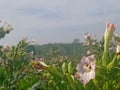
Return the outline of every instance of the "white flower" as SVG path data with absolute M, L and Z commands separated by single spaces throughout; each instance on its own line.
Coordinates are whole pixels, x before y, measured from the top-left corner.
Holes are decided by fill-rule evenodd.
M 81 81 L 81 83 L 86 84 L 90 81 L 90 80 L 95 78 L 95 65 L 93 61 L 87 57 L 83 57 L 80 62 L 77 66 L 76 68 L 77 72 L 75 73 L 75 77 L 76 79 Z
M 120 53 L 120 45 L 117 45 L 116 52 L 116 53 Z

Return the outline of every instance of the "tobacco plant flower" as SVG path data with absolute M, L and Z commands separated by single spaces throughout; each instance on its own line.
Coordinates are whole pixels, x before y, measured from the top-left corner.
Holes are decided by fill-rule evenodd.
M 109 43 L 113 35 L 113 33 L 115 30 L 115 25 L 113 24 L 107 23 L 106 25 L 106 29 L 104 35 L 104 52 L 107 53 L 109 48 Z
M 116 53 L 120 53 L 120 45 L 117 45 L 116 49 Z
M 76 79 L 81 81 L 81 83 L 86 84 L 90 81 L 90 80 L 95 78 L 95 65 L 93 61 L 89 58 L 84 56 L 81 60 L 79 64 L 78 64 L 76 68 L 77 72 L 75 73 L 75 77 Z
M 39 57 L 37 58 L 33 61 L 31 63 L 33 67 L 34 68 L 39 71 L 41 71 L 47 67 L 49 67 L 45 64 L 44 59 L 45 58 Z
M 93 45 L 93 46 L 96 45 L 97 41 L 95 34 L 94 36 L 93 36 L 88 33 L 85 33 L 84 35 L 85 43 L 82 44 L 84 45 L 88 45 L 86 46 Z
M 120 36 L 116 34 L 114 34 L 114 38 L 116 47 L 116 53 L 120 53 Z

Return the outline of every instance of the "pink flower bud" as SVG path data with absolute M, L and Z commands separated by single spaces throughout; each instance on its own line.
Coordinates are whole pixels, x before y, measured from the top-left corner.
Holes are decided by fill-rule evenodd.
M 106 25 L 106 29 L 104 35 L 104 51 L 107 52 L 108 52 L 109 47 L 109 43 L 112 38 L 113 34 L 113 33 L 115 30 L 115 25 L 113 24 L 107 23 Z

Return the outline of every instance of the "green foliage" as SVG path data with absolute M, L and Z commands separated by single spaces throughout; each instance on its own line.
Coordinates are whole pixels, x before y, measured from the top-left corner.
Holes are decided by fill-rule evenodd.
M 7 47 L 1 46 L 0 49 L 0 90 L 119 90 L 120 88 L 120 54 L 118 53 L 112 52 L 104 53 L 104 46 L 103 48 L 104 41 L 96 42 L 93 38 L 89 36 L 88 40 L 85 41 L 89 41 L 88 46 L 84 46 L 83 44 L 78 42 L 77 38 L 73 43 L 69 44 L 61 44 L 55 43 L 57 44 L 37 45 L 32 45 L 25 39 L 21 40 L 17 45 L 13 46 L 5 46 Z M 93 53 L 96 57 L 94 61 L 96 65 L 96 69 L 95 71 L 96 75 L 95 78 L 85 85 L 75 78 L 76 66 L 79 61 L 81 57 L 86 55 L 87 50 L 91 50 L 90 51 L 87 56 L 87 57 L 91 57 L 88 55 L 93 55 Z M 4 25 L 0 27 L 0 39 L 4 37 L 6 34 L 10 32 L 12 28 L 8 25 L 4 24 Z M 40 57 L 45 57 L 45 62 L 42 58 L 42 61 Z
M 12 90 L 19 88 L 18 84 L 17 86 L 17 81 L 18 83 L 20 79 L 24 77 L 25 73 L 24 74 L 24 69 L 28 68 L 28 64 L 30 59 L 29 57 L 29 53 L 25 53 L 24 50 L 24 49 L 27 45 L 26 41 L 24 40 L 23 40 L 19 42 L 17 46 L 15 46 L 4 48 L 5 47 L 1 48 L 1 52 L 4 52 L 1 55 L 1 60 L 2 58 L 0 69 L 0 77 L 1 83 L 0 83 L 2 87 L 6 87 L 8 90 L 10 89 L 14 89 Z
M 65 43 L 67 44 L 63 43 L 56 43 L 54 44 L 39 45 L 29 45 L 29 47 L 25 50 L 29 52 L 29 51 L 33 51 L 35 56 L 39 56 L 40 55 L 44 57 L 48 57 L 46 56 L 49 55 L 50 52 L 57 51 L 57 53 L 61 56 L 78 57 L 77 58 L 77 59 L 86 54 L 86 52 L 88 48 L 88 47 L 82 45 L 84 44 L 80 43 L 67 43 L 69 44 Z
M 13 29 L 11 25 L 7 24 L 7 22 L 5 22 L 4 25 L 0 26 L 0 39 L 4 38 L 6 34 L 7 34 Z

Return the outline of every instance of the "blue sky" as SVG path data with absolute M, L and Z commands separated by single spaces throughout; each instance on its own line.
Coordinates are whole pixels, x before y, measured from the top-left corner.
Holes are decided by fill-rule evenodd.
M 72 42 L 74 38 L 79 38 L 81 42 L 82 40 L 83 42 L 83 34 L 87 32 L 91 33 L 96 35 L 99 40 L 102 36 L 105 29 L 105 25 L 106 21 L 113 23 L 115 23 L 116 27 L 116 33 L 117 31 L 120 35 L 120 1 L 118 0 L 0 0 L 0 18 L 3 22 L 6 21 L 10 24 L 12 24 L 14 28 L 15 29 L 3 39 L 0 42 L 0 44 L 8 45 L 9 44 L 13 45 L 14 44 L 18 43 L 23 37 L 27 37 L 29 41 L 30 40 L 34 39 L 39 44 L 54 43 L 59 42 L 63 42 L 67 43 Z

